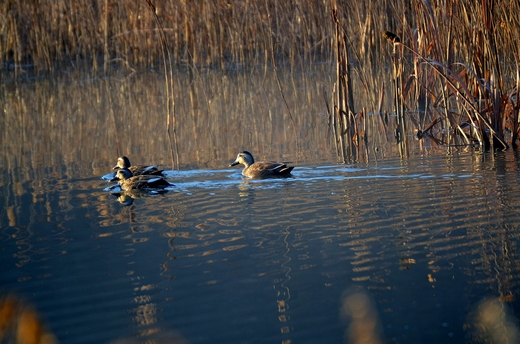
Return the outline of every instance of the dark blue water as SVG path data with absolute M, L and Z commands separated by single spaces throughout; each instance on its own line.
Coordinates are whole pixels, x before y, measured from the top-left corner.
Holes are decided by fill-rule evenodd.
M 331 164 L 297 166 L 291 179 L 244 180 L 237 169 L 169 171 L 168 178 L 176 185 L 165 194 L 133 198 L 125 205 L 105 189 L 109 184 L 98 175 L 81 178 L 55 178 L 55 171 L 35 171 L 30 179 L 19 181 L 15 170 L 4 170 L 0 193 L 0 233 L 1 289 L 32 305 L 50 332 L 62 343 L 98 343 L 142 341 L 149 339 L 184 340 L 190 343 L 320 343 L 360 342 L 359 333 L 374 333 L 383 341 L 394 343 L 469 343 L 493 334 L 477 332 L 477 311 L 482 300 L 498 300 L 504 315 L 516 317 L 520 264 L 517 247 L 520 233 L 518 162 L 514 154 L 457 153 L 451 156 L 436 154 L 404 160 L 392 159 L 366 164 L 339 165 Z M 508 318 L 493 317 L 506 324 Z

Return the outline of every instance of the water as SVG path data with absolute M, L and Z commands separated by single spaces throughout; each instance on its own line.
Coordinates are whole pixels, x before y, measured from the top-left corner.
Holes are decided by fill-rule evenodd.
M 194 80 L 179 78 L 177 106 L 179 170 L 172 170 L 170 143 L 165 134 L 164 97 L 160 77 L 89 80 L 53 83 L 42 80 L 34 84 L 2 85 L 3 119 L 0 135 L 0 310 L 7 294 L 18 302 L 13 318 L 22 319 L 23 311 L 33 306 L 42 324 L 62 343 L 129 343 L 151 341 L 184 343 L 360 343 L 369 334 L 389 343 L 472 343 L 496 337 L 502 343 L 515 332 L 520 261 L 516 250 L 519 237 L 519 158 L 514 152 L 484 154 L 460 149 L 451 151 L 409 138 L 409 158 L 399 160 L 395 141 L 379 136 L 378 145 L 365 156 L 349 164 L 338 164 L 328 127 L 323 97 L 332 75 L 324 71 L 296 76 L 294 80 L 282 75 L 281 80 L 294 121 L 290 120 L 273 74 L 210 75 Z M 116 196 L 104 177 L 123 153 L 135 163 L 156 163 L 167 169 L 167 178 L 176 185 L 165 194 Z M 295 163 L 291 179 L 247 180 L 240 175 L 240 169 L 227 167 L 239 150 L 251 150 L 256 157 Z
M 2 289 L 18 293 L 33 304 L 62 343 L 112 342 L 119 338 L 146 338 L 181 336 L 191 343 L 342 342 L 350 321 L 341 315 L 343 299 L 357 287 L 372 299 L 383 337 L 389 342 L 458 343 L 471 340 L 471 313 L 483 298 L 512 296 L 505 309 L 515 312 L 518 276 L 518 171 L 516 158 L 511 154 L 493 156 L 463 153 L 452 156 L 434 155 L 404 162 L 392 158 L 375 164 L 297 166 L 291 179 L 244 180 L 236 169 L 169 171 L 168 175 L 176 187 L 164 195 L 136 198 L 129 207 L 105 190 L 107 182 L 98 177 L 54 180 L 50 175 L 34 183 L 42 185 L 41 191 L 9 195 L 16 188 L 4 183 L 1 199 L 14 201 L 3 205 L 1 236 Z

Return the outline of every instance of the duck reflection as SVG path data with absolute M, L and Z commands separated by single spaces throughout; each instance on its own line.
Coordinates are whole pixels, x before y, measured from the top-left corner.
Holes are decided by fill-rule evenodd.
M 120 338 L 114 341 L 109 344 L 141 344 L 145 343 L 164 344 L 187 344 L 191 343 L 178 332 L 174 330 L 164 330 L 159 328 L 155 328 L 145 333 L 141 333 L 135 337 L 124 337 Z
M 254 190 L 255 189 L 251 187 L 249 180 L 242 180 L 238 187 L 239 191 L 238 195 L 239 195 L 241 201 L 246 200 Z
M 118 192 L 112 192 L 111 194 L 116 197 L 118 202 L 124 206 L 128 206 L 132 205 L 135 199 L 150 197 L 154 197 L 165 194 L 169 191 L 163 189 L 161 190 L 134 190 Z

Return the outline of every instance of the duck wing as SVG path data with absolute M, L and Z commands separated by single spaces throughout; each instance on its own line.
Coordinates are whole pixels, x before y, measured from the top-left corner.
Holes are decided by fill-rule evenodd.
M 152 165 L 148 166 L 149 165 L 134 165 L 136 166 L 132 166 L 129 168 L 131 172 L 135 175 L 161 175 L 163 171 L 164 170 L 159 170 L 156 166 Z
M 262 164 L 262 169 L 271 171 L 272 173 L 277 174 L 283 174 L 290 173 L 294 167 L 295 166 L 288 166 L 284 163 L 266 162 L 262 162 L 258 164 Z
M 251 167 L 257 170 L 264 170 L 277 171 L 285 167 L 287 167 L 286 165 L 282 163 L 270 162 L 265 161 L 263 162 L 255 162 L 252 166 L 251 164 L 250 169 Z
M 276 176 L 284 176 L 290 174 L 294 166 L 288 167 L 285 163 L 267 162 L 257 162 L 250 166 L 248 172 L 253 176 L 261 177 L 262 178 Z
M 146 179 L 147 187 L 150 188 L 162 188 L 170 186 L 172 186 L 172 184 L 171 184 L 163 178 L 162 177 L 148 176 L 142 176 L 147 178 L 142 180 L 144 180 Z

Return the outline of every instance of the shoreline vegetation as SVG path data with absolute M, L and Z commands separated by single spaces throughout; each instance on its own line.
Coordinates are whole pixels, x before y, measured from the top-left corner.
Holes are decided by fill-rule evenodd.
M 396 141 L 401 157 L 408 157 L 410 136 L 441 147 L 477 147 L 483 150 L 517 148 L 520 105 L 517 94 L 520 83 L 519 61 L 520 5 L 519 1 L 438 1 L 416 0 L 345 2 L 336 0 L 296 1 L 263 0 L 259 1 L 115 1 L 59 0 L 54 2 L 7 0 L 0 3 L 0 58 L 4 80 L 23 79 L 30 75 L 50 75 L 69 68 L 95 74 L 130 73 L 147 68 L 165 72 L 169 99 L 174 97 L 172 68 L 188 67 L 190 74 L 205 68 L 224 70 L 240 70 L 249 66 L 271 70 L 283 69 L 295 73 L 305 72 L 312 64 L 329 63 L 336 80 L 329 90 L 323 106 L 327 109 L 337 153 L 344 162 L 366 158 L 377 145 L 368 142 Z M 175 134 L 175 104 L 168 104 L 168 127 Z M 354 89 L 365 92 L 364 100 L 354 96 Z M 295 114 L 287 107 L 292 123 Z M 390 116 L 385 109 L 385 104 L 390 104 Z M 279 91 L 283 98 L 284 89 L 279 84 Z
M 82 67 L 88 70 L 109 72 L 111 68 L 124 67 L 134 69 L 161 67 L 163 55 L 160 31 L 163 31 L 168 42 L 174 64 L 225 69 L 229 65 L 260 65 L 269 63 L 271 54 L 271 34 L 275 42 L 274 47 L 277 57 L 295 66 L 299 63 L 317 62 L 321 57 L 331 58 L 330 11 L 329 1 L 286 2 L 277 0 L 247 1 L 134 1 L 109 0 L 103 1 L 82 0 L 46 2 L 35 0 L 26 1 L 6 0 L 0 6 L 3 24 L 0 28 L 0 34 L 4 38 L 0 45 L 0 60 L 4 66 L 21 73 L 23 66 L 32 66 L 36 72 L 52 72 L 62 66 Z M 162 27 L 158 26 L 153 10 L 161 22 Z

